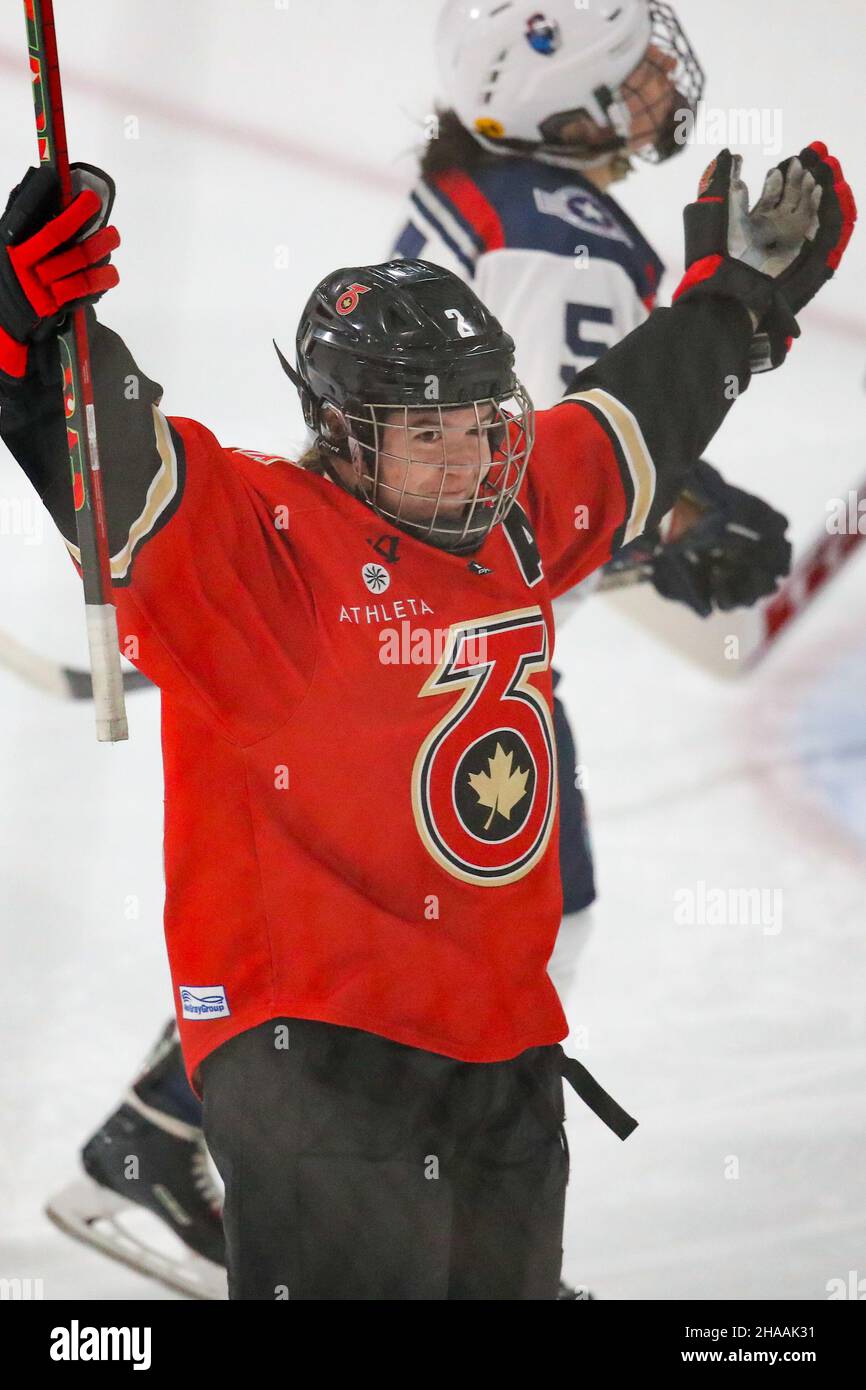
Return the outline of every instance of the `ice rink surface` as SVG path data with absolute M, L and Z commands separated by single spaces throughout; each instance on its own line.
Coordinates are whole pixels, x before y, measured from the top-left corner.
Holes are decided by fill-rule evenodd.
M 866 546 L 767 662 L 750 675 L 715 676 L 641 627 L 647 595 L 592 600 L 558 632 L 557 654 L 586 772 L 600 893 L 568 1006 L 574 1051 L 642 1124 L 624 1147 L 568 1093 L 571 1172 L 564 1274 L 609 1299 L 826 1299 L 828 1282 L 866 1271 Z M 333 267 L 385 259 L 434 87 L 430 40 L 439 0 L 318 0 L 315 6 L 270 0 L 56 0 L 72 155 L 104 166 L 117 178 L 121 284 L 101 311 L 165 390 L 164 409 L 205 421 L 225 444 L 291 453 L 300 436 L 299 412 L 269 345 L 272 335 L 291 347 L 297 316 L 312 286 Z M 73 1174 L 78 1147 L 117 1099 L 172 1006 L 160 924 L 162 796 L 156 692 L 129 698 L 130 743 L 97 747 L 90 708 L 52 702 L 0 672 L 2 952 L 0 995 L 0 1277 L 43 1278 L 46 1297 L 144 1299 L 172 1296 L 55 1232 L 40 1213 L 45 1198 Z M 866 238 L 860 229 L 839 278 L 803 318 L 804 333 L 784 371 L 755 382 L 712 446 L 711 455 L 731 479 L 764 494 L 789 514 L 798 551 L 821 530 L 829 498 L 842 497 L 866 475 Z M 860 113 L 866 14 L 858 0 L 817 8 L 800 0 L 730 0 L 724 7 L 683 0 L 677 9 L 708 71 L 708 105 L 779 112 L 782 148 L 744 148 L 746 178 L 757 191 L 766 167 L 818 136 L 840 155 L 862 206 L 866 199 L 866 133 Z M 80 666 L 86 655 L 80 594 L 62 547 L 7 455 L 0 458 L 2 627 L 45 654 Z M 680 270 L 680 214 L 713 150 L 695 146 L 666 168 L 644 170 L 618 190 L 622 203 L 669 260 L 668 294 Z M 0 18 L 1 181 L 10 189 L 35 157 L 23 24 L 11 3 Z M 682 895 L 763 890 L 773 917 L 752 925 L 678 921 Z

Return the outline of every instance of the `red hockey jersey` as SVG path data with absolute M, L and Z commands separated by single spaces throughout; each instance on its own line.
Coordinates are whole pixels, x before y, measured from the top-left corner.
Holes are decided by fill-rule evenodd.
M 566 1021 L 546 971 L 560 917 L 555 758 L 551 724 L 552 598 L 578 582 L 665 512 L 731 405 L 730 378 L 748 385 L 749 316 L 736 303 L 706 299 L 659 311 L 578 379 L 576 396 L 537 417 L 537 441 L 517 506 L 473 556 L 447 554 L 392 528 L 334 483 L 281 459 L 223 449 L 203 425 L 159 413 L 160 388 L 141 373 L 116 334 L 93 323 L 94 377 L 122 648 L 162 688 L 165 807 L 166 934 L 180 1028 L 189 1074 L 223 1040 L 274 1017 L 295 1016 L 359 1028 L 464 1061 L 498 1061 L 564 1037 Z M 75 554 L 61 399 L 34 375 L 3 402 L 0 433 L 28 473 Z M 142 386 L 134 401 L 119 387 L 132 371 Z
M 410 1045 L 470 1061 L 498 1061 L 565 1036 L 565 1019 L 546 970 L 560 919 L 555 757 L 551 720 L 551 593 L 575 583 L 609 558 L 614 540 L 651 501 L 651 465 L 645 464 L 643 486 L 625 488 L 609 437 L 589 410 L 567 404 L 539 416 L 537 441 L 522 504 L 473 557 L 447 554 L 390 527 L 331 482 L 284 461 L 221 448 L 211 433 L 192 421 L 156 419 L 164 470 L 150 490 L 153 508 L 183 490 L 172 519 L 143 545 L 119 601 L 121 644 L 164 692 L 166 934 L 185 1053 L 191 1072 L 211 1049 L 233 1034 L 277 1016 L 299 1016 L 364 1029 Z M 142 534 L 156 518 L 142 516 Z

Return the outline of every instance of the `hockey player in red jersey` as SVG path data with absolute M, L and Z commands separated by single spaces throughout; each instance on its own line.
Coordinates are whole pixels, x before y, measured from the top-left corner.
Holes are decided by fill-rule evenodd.
M 561 915 L 551 714 L 551 602 L 663 514 L 732 404 L 731 379 L 746 389 L 755 342 L 781 362 L 802 309 L 836 267 L 853 225 L 853 202 L 837 163 L 817 144 L 771 177 L 780 185 L 769 218 L 751 219 L 727 151 L 715 162 L 687 216 L 687 275 L 675 308 L 658 312 L 579 378 L 569 398 L 537 416 L 514 374 L 512 341 L 471 290 L 447 271 L 420 261 L 336 271 L 314 291 L 299 325 L 293 374 L 316 445 L 305 466 L 221 446 L 204 425 L 160 412 L 161 389 L 138 370 L 119 337 L 93 320 L 94 376 L 120 633 L 136 640 L 137 664 L 162 688 L 166 805 L 166 934 L 187 1069 L 204 1098 L 205 1132 L 223 1177 L 230 1291 L 234 1298 L 556 1298 L 567 1162 L 562 1129 L 562 1074 L 624 1136 L 632 1123 L 557 1046 L 566 1025 L 545 969 Z M 0 260 L 1 433 L 51 510 L 75 558 L 57 362 L 45 348 L 69 298 L 96 299 L 106 283 L 87 282 L 105 244 L 57 248 L 47 171 L 34 172 L 13 195 L 5 220 L 13 251 Z M 134 401 L 121 388 L 132 371 L 142 386 Z
M 538 407 L 552 405 L 579 371 L 648 316 L 663 267 L 657 256 L 608 190 L 636 161 L 651 167 L 685 148 L 674 140 L 676 115 L 694 110 L 703 90 L 700 65 L 672 10 L 652 0 L 625 0 L 616 8 L 554 0 L 530 22 L 513 7 L 448 0 L 441 13 L 437 46 L 441 105 L 436 137 L 428 142 L 394 255 L 435 261 L 467 280 L 516 341 L 517 370 Z M 132 1141 L 153 1181 L 132 1188 L 136 1198 L 164 1217 L 197 1253 L 219 1251 L 222 1231 L 198 1179 L 204 1166 L 200 1105 L 184 1082 L 181 1050 L 174 1034 L 160 1042 L 118 1107 L 101 1123 L 82 1151 L 87 1178 L 52 1196 L 46 1210 L 59 1225 L 110 1252 L 124 1251 L 114 1234 L 124 1219 L 116 1198 L 132 1189 L 122 1176 L 124 1155 Z M 789 558 L 784 519 L 761 501 L 727 485 L 704 463 L 676 504 L 673 520 L 681 528 L 684 514 L 702 519 L 683 544 L 657 546 L 646 531 L 637 543 L 658 588 L 708 611 L 711 603 L 746 602 L 771 589 Z M 566 1010 L 576 959 L 590 923 L 578 914 L 595 896 L 594 874 L 574 743 L 561 700 L 554 698 L 564 922 L 549 971 Z M 160 1252 L 138 1248 L 136 1265 L 195 1293 L 218 1272 L 186 1257 L 172 1266 Z M 555 601 L 554 618 L 561 622 L 579 601 L 573 589 Z M 612 564 L 635 563 L 634 547 L 618 552 Z M 496 69 L 495 91 L 485 90 L 485 78 Z

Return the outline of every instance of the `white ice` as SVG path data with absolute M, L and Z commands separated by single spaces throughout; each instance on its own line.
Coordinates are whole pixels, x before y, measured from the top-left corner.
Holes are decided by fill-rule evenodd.
M 560 631 L 558 654 L 586 768 L 601 895 L 569 1008 L 576 1052 L 642 1124 L 622 1146 L 570 1095 L 571 1180 L 564 1273 L 605 1298 L 826 1299 L 828 1280 L 866 1277 L 864 1128 L 866 949 L 866 554 L 859 554 L 765 665 L 751 675 L 719 679 L 663 646 L 609 600 L 595 599 Z M 433 103 L 431 36 L 438 0 L 200 0 L 56 1 L 71 150 L 115 174 L 122 283 L 102 310 L 165 389 L 167 411 L 205 420 L 225 443 L 289 453 L 299 436 L 299 416 L 269 340 L 290 344 L 301 305 L 320 276 L 336 266 L 384 259 L 412 173 L 410 150 Z M 74 1172 L 78 1147 L 113 1104 L 171 1007 L 161 931 L 161 788 L 156 694 L 130 698 L 131 742 L 97 747 L 90 708 L 55 703 L 0 673 L 4 793 L 0 807 L 0 1115 L 0 1277 L 43 1278 L 46 1297 L 146 1299 L 170 1295 L 59 1235 L 40 1214 L 43 1201 Z M 859 233 L 841 275 L 803 319 L 804 333 L 783 373 L 755 382 L 711 449 L 728 474 L 786 509 L 799 550 L 821 529 L 828 499 L 845 494 L 866 473 L 866 239 Z M 679 10 L 710 74 L 709 103 L 781 112 L 782 150 L 746 149 L 746 176 L 758 188 L 764 168 L 818 136 L 841 154 L 855 189 L 866 200 L 866 135 L 860 102 L 866 17 L 858 0 L 820 8 L 800 0 L 730 0 L 723 6 L 682 0 Z M 76 665 L 86 659 L 80 596 L 67 560 L 8 456 L 0 459 L 2 627 L 46 654 Z M 674 164 L 635 176 L 621 196 L 676 273 L 681 209 L 713 151 L 692 147 Z M 0 122 L 4 131 L 1 186 L 12 187 L 35 154 L 21 16 L 8 4 L 0 20 Z M 698 887 L 779 890 L 782 927 L 677 925 L 674 894 Z

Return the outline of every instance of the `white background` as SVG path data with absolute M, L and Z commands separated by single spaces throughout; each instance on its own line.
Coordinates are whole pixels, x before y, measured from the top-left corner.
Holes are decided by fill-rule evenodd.
M 564 1271 L 605 1298 L 826 1298 L 828 1280 L 866 1275 L 864 1135 L 866 936 L 866 556 L 861 554 L 758 672 L 719 680 L 659 642 L 607 600 L 594 600 L 560 632 L 558 655 L 586 766 L 601 895 L 569 1010 L 582 1058 L 643 1123 L 624 1148 L 579 1105 L 569 1102 L 572 1169 Z M 314 283 L 333 267 L 385 259 L 435 86 L 431 46 L 436 0 L 183 0 L 56 0 L 71 151 L 116 176 L 122 284 L 101 309 L 149 374 L 164 384 L 167 411 L 204 420 L 227 445 L 290 452 L 299 434 L 299 414 L 269 342 L 273 335 L 291 348 L 297 316 Z M 171 1007 L 161 931 L 161 787 L 156 694 L 130 699 L 130 744 L 97 747 L 90 709 L 53 702 L 0 673 L 0 921 L 0 1277 L 43 1277 L 47 1297 L 154 1297 L 152 1285 L 58 1235 L 41 1217 L 41 1202 L 74 1172 L 77 1148 L 116 1099 Z M 804 333 L 784 371 L 756 382 L 712 447 L 728 476 L 771 498 L 790 515 L 798 549 L 821 528 L 827 504 L 866 474 L 866 241 L 861 230 L 837 279 L 803 318 Z M 804 0 L 683 0 L 678 9 L 707 70 L 710 106 L 780 109 L 784 155 L 819 137 L 840 155 L 861 202 L 866 201 L 866 138 L 861 98 L 866 15 L 859 0 L 819 7 Z M 4 521 L 0 556 L 1 626 L 44 653 L 78 665 L 86 659 L 80 594 L 58 538 L 40 525 L 26 485 L 5 452 L 0 461 L 3 518 L 24 504 L 25 531 Z M 668 293 L 679 271 L 681 210 L 714 150 L 690 148 L 666 168 L 642 170 L 622 190 L 622 201 L 671 265 Z M 11 2 L 0 16 L 0 186 L 13 187 L 35 154 L 23 21 Z M 673 894 L 703 881 L 709 887 L 781 890 L 784 927 L 676 925 Z M 747 147 L 746 176 L 756 189 L 773 157 Z

